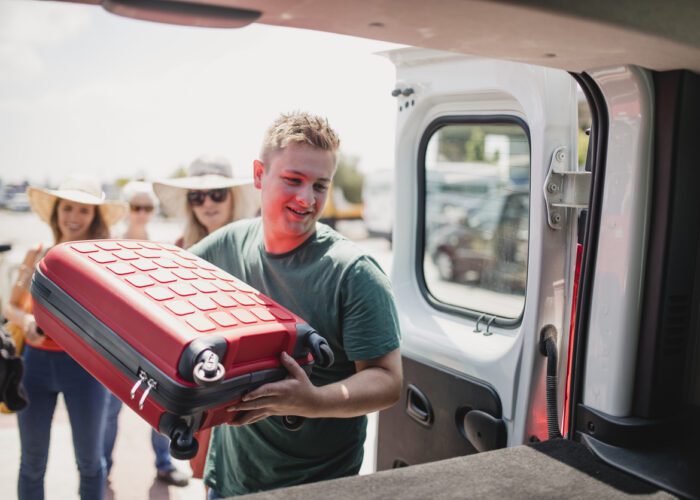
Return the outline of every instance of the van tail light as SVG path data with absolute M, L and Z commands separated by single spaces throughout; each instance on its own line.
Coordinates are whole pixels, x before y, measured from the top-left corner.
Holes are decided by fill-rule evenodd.
M 576 309 L 582 260 L 583 246 L 580 242 L 576 247 L 576 257 L 573 288 L 571 310 L 568 349 L 566 376 L 566 383 L 565 387 L 563 411 L 562 434 L 567 437 L 569 418 L 569 402 L 571 386 L 571 375 L 576 319 Z

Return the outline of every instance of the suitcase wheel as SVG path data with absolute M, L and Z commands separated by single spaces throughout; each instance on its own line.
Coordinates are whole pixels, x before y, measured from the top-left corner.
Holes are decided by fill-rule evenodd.
M 169 449 L 171 456 L 180 460 L 185 460 L 193 458 L 197 453 L 199 449 L 199 444 L 197 440 L 192 434 L 192 429 L 184 423 L 180 423 L 171 433 L 171 439 Z
M 282 422 L 285 428 L 290 431 L 297 431 L 303 426 L 305 419 L 304 417 L 288 415 L 282 417 Z
M 209 350 L 205 350 L 198 358 L 199 362 L 195 366 L 192 373 L 193 380 L 200 386 L 212 386 L 220 383 L 224 376 L 225 372 L 223 365 L 219 362 L 219 358 L 217 354 Z
M 315 363 L 321 367 L 327 368 L 333 365 L 334 361 L 334 355 L 326 339 L 324 338 L 316 332 L 311 332 L 306 339 L 306 342 L 311 351 L 312 356 L 313 356 Z

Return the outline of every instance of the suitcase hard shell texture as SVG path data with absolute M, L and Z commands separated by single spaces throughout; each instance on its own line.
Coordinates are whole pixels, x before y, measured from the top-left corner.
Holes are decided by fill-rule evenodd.
M 59 244 L 49 250 L 37 267 L 31 287 L 37 324 L 80 364 L 157 430 L 171 438 L 171 452 L 177 459 L 195 456 L 198 446 L 193 432 L 231 421 L 234 414 L 225 410 L 246 392 L 265 383 L 282 379 L 288 374 L 279 361 L 280 352 L 286 351 L 309 373 L 314 362 L 325 367 L 333 363 L 333 354 L 325 340 L 299 317 L 235 277 L 190 253 L 173 245 L 133 240 L 93 240 Z M 285 416 L 284 422 L 291 431 L 304 420 Z

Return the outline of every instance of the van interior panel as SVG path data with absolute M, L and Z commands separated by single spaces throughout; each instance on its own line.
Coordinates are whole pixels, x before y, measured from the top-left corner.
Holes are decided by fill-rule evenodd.
M 419 0 L 357 0 L 353 2 L 337 0 L 174 0 L 164 3 L 163 19 L 150 18 L 165 23 L 171 14 L 170 3 L 222 6 L 262 12 L 258 23 L 272 25 L 317 30 L 422 47 L 552 67 L 578 72 L 593 68 L 633 64 L 660 71 L 683 68 L 700 71 L 700 14 L 693 0 L 675 0 L 673 9 L 662 9 L 657 0 L 625 0 L 611 3 L 600 0 L 582 3 L 563 0 L 442 0 L 438 2 L 426 2 Z M 73 2 L 100 5 L 102 0 L 62 0 Z M 191 25 L 196 26 L 197 18 L 193 16 Z
M 695 279 L 699 263 L 700 237 L 700 155 L 697 145 L 697 138 L 700 131 L 700 76 L 686 71 L 655 74 L 656 99 L 655 108 L 655 146 L 654 191 L 645 287 L 646 294 L 641 325 L 638 366 L 635 399 L 635 414 L 640 417 L 653 418 L 673 416 L 684 410 L 687 403 L 688 383 L 690 373 L 698 360 L 689 356 L 700 332 L 692 325 L 693 305 L 700 304 L 700 289 Z
M 404 355 L 402 360 L 404 377 L 401 398 L 394 406 L 379 413 L 378 435 L 381 441 L 377 455 L 377 470 L 383 470 L 452 457 L 476 453 L 478 448 L 483 448 L 479 442 L 472 443 L 465 427 L 484 426 L 475 432 L 486 438 L 490 431 L 498 433 L 498 423 L 501 418 L 501 405 L 497 394 L 491 387 L 483 382 L 435 368 L 428 367 Z M 505 429 L 492 443 L 498 443 L 493 448 L 505 446 Z M 473 410 L 492 416 L 493 421 L 489 421 L 487 416 L 474 413 L 469 418 L 466 414 Z M 425 418 L 419 422 L 421 413 L 426 413 Z M 482 438 L 470 437 L 475 441 Z M 474 421 L 472 417 L 481 417 Z M 417 390 L 422 394 L 416 395 Z

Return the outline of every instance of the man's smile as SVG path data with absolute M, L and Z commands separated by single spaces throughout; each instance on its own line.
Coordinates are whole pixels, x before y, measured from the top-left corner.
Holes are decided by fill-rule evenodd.
M 304 217 L 313 213 L 314 212 L 310 209 L 296 209 L 291 207 L 287 207 L 292 213 L 298 216 L 303 217 Z

